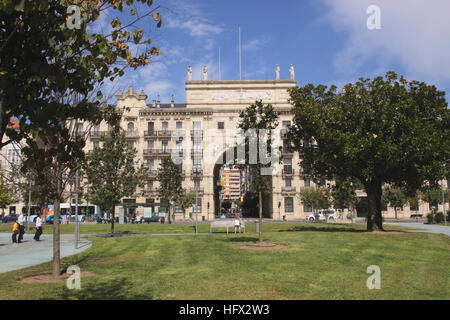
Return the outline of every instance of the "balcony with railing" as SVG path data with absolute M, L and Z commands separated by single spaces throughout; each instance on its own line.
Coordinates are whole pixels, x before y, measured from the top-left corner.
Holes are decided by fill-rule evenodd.
M 144 138 L 156 138 L 157 136 L 157 131 L 153 130 L 149 131 L 150 130 L 146 130 L 145 132 L 144 130 Z
M 191 170 L 191 178 L 194 179 L 201 179 L 203 176 L 203 170 L 201 169 L 195 168 Z
M 289 131 L 289 129 L 287 128 L 283 128 L 280 130 L 280 134 L 281 138 L 285 138 L 287 134 Z
M 191 151 L 191 156 L 194 157 L 202 157 L 203 155 L 203 149 L 194 149 L 192 150 Z
M 125 131 L 125 136 L 126 138 L 135 139 L 139 138 L 139 134 L 138 131 L 132 130 L 133 131 L 129 130 L 131 131 Z
M 158 132 L 158 137 L 170 138 L 172 134 L 172 131 L 170 130 L 161 130 L 159 131 Z
M 156 177 L 158 174 L 158 170 L 154 169 L 149 169 L 148 172 L 148 176 L 152 177 Z
M 108 131 L 92 131 L 89 133 L 89 137 L 92 139 L 98 139 L 103 136 L 110 136 L 110 132 Z
M 295 174 L 295 170 L 291 167 L 286 167 L 282 169 L 282 175 L 283 177 L 288 176 L 293 176 Z
M 286 187 L 281 187 L 281 192 L 284 194 L 291 194 L 296 193 L 296 187 L 290 186 L 284 186 Z
M 200 187 L 199 187 L 197 191 L 199 195 L 200 194 L 203 194 L 204 192 L 204 188 Z M 189 192 L 196 193 L 196 188 L 190 188 L 189 190 L 191 191 Z
M 197 138 L 201 139 L 203 135 L 203 130 L 195 129 L 193 130 L 191 130 L 191 136 L 194 140 L 194 138 L 197 139 Z
M 158 149 L 144 149 L 143 152 L 144 157 L 155 157 L 159 155 L 160 150 Z

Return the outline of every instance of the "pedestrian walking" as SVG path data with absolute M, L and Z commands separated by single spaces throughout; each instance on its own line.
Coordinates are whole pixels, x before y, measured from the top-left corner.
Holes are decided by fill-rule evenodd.
M 17 220 L 17 222 L 19 225 L 19 232 L 18 243 L 21 243 L 23 239 L 23 236 L 25 232 L 25 219 L 26 221 L 23 211 L 19 216 Z
M 19 234 L 19 225 L 16 220 L 15 222 L 14 220 L 13 226 L 12 241 L 13 243 L 17 243 L 17 234 Z
M 34 240 L 36 241 L 40 241 L 40 237 L 42 233 L 42 222 L 41 213 L 39 213 L 35 221 L 36 231 L 34 236 Z

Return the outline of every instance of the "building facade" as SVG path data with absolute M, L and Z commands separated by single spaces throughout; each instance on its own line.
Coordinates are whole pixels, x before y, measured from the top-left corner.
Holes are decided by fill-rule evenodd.
M 130 199 L 123 199 L 123 205 L 128 213 L 144 215 L 144 209 L 151 206 L 153 214 L 165 215 L 169 205 L 158 197 L 156 176 L 162 159 L 172 157 L 179 166 L 183 177 L 182 187 L 198 194 L 197 206 L 187 211 L 188 216 L 197 213 L 201 220 L 213 220 L 219 212 L 220 192 L 218 185 L 221 170 L 225 164 L 232 166 L 239 143 L 243 139 L 242 132 L 237 131 L 239 120 L 239 112 L 259 99 L 265 104 L 271 104 L 279 114 L 279 125 L 275 132 L 275 143 L 281 146 L 282 163 L 274 162 L 274 169 L 271 174 L 273 191 L 271 196 L 267 197 L 264 204 L 265 217 L 280 220 L 304 219 L 312 210 L 301 203 L 299 195 L 301 188 L 315 186 L 314 182 L 302 174 L 297 153 L 289 151 L 283 139 L 291 123 L 293 115 L 287 90 L 297 85 L 293 66 L 289 68 L 290 79 L 280 79 L 278 65 L 273 80 L 208 80 L 207 67 L 203 72 L 203 80 L 192 80 L 192 69 L 188 68 L 186 86 L 186 103 L 175 103 L 173 97 L 170 103 L 161 103 L 158 99 L 148 103 L 146 93 L 141 90 L 138 94 L 133 87 L 116 95 L 118 109 L 126 108 L 121 121 L 128 143 L 137 150 L 138 160 L 147 164 L 149 168 L 148 181 L 144 196 Z M 90 132 L 86 144 L 86 152 L 100 146 L 100 137 L 108 132 L 109 128 L 105 122 L 91 128 L 88 124 L 78 123 L 78 129 L 81 133 L 89 128 Z M 427 214 L 430 210 L 428 203 L 421 203 L 418 208 L 404 207 L 398 213 L 399 218 L 409 218 L 412 213 Z M 248 178 L 244 169 L 241 183 L 243 191 L 248 187 Z M 394 217 L 394 208 L 387 208 L 383 213 L 386 217 Z M 183 212 L 175 207 L 175 220 L 182 218 Z M 332 182 L 323 180 L 318 183 L 322 186 L 330 186 Z M 365 193 L 359 190 L 358 196 L 364 199 Z M 9 148 L 2 148 L 2 153 L 8 152 Z M 234 192 L 233 197 L 242 194 Z M 119 215 L 119 205 L 115 214 Z M 441 204 L 437 210 L 442 210 Z M 21 204 L 14 204 L 19 208 Z

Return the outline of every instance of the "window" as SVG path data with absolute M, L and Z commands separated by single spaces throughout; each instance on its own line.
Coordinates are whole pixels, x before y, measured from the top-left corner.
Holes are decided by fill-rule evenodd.
M 196 171 L 200 171 L 202 167 L 201 164 L 201 159 L 195 158 L 193 160 L 193 170 Z
M 154 160 L 152 159 L 148 159 L 147 162 L 147 166 L 149 169 L 150 170 L 154 170 Z
M 154 189 L 154 187 L 153 180 L 148 180 L 147 190 L 149 191 L 153 191 Z
M 168 152 L 168 141 L 162 141 L 162 151 L 164 152 Z
M 291 123 L 292 122 L 288 120 L 286 121 L 282 121 L 282 129 L 288 129 L 290 127 Z
M 306 187 L 310 187 L 310 179 L 309 178 L 305 178 L 304 182 L 304 186 Z
M 94 125 L 93 130 L 94 128 L 94 133 L 97 133 L 97 135 L 100 131 L 100 125 L 96 124 L 98 125 Z
M 154 122 L 148 122 L 148 132 L 149 134 L 153 134 L 154 132 Z
M 284 202 L 285 208 L 285 212 L 293 212 L 293 198 L 291 197 L 285 197 L 284 200 L 285 204 Z
M 196 179 L 198 180 L 194 180 L 194 190 L 200 190 L 200 180 Z
M 129 133 L 133 133 L 134 131 L 134 123 L 130 122 L 129 122 L 127 126 L 127 132 Z
M 182 127 L 183 123 L 181 122 L 176 122 L 176 129 L 178 130 L 183 128 L 183 125 Z
M 218 122 L 218 129 L 221 129 L 219 130 L 224 129 L 224 122 Z
M 312 212 L 312 208 L 310 206 L 304 205 L 303 207 L 303 211 L 306 212 Z
M 182 145 L 182 141 L 176 141 L 176 150 L 178 153 L 182 153 L 183 151 Z
M 285 187 L 291 187 L 291 184 L 292 182 L 290 178 L 286 178 L 288 179 L 285 179 Z
M 162 131 L 165 133 L 169 132 L 168 131 L 168 122 L 162 122 Z
M 129 149 L 133 149 L 134 147 L 134 141 L 129 141 L 127 142 L 128 146 Z
M 319 186 L 321 187 L 325 186 L 325 179 L 320 179 Z
M 286 158 L 283 160 L 284 164 L 284 173 L 289 174 L 293 173 L 292 172 L 292 158 Z
M 147 149 L 149 150 L 153 150 L 154 148 L 154 141 L 150 140 L 147 142 Z
M 99 141 L 94 141 L 93 144 L 94 149 L 95 148 L 99 148 Z

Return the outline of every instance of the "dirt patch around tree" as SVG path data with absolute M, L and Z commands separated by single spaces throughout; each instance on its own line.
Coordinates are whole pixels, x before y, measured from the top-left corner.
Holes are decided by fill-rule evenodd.
M 262 242 L 264 243 L 258 243 L 246 244 L 235 246 L 238 248 L 252 250 L 281 250 L 287 248 L 288 246 L 287 244 L 279 243 L 268 243 Z
M 35 276 L 27 277 L 22 279 L 17 282 L 22 283 L 28 283 L 26 284 L 35 283 L 52 283 L 66 280 L 73 274 L 69 274 L 65 273 L 54 278 L 52 274 L 46 274 Z M 81 278 L 91 276 L 95 276 L 96 274 L 92 272 L 88 271 L 84 271 L 86 272 L 81 272 Z
M 368 234 L 381 235 L 403 235 L 407 233 L 403 231 L 366 231 L 362 233 L 364 234 Z

